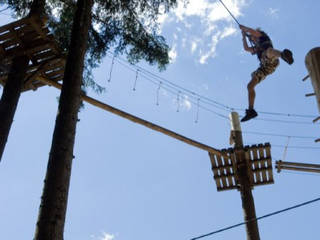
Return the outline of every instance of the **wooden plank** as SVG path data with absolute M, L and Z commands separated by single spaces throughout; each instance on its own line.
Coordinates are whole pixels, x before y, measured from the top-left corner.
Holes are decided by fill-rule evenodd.
M 256 182 L 260 182 L 261 180 L 261 178 L 259 174 L 255 173 L 255 171 L 254 170 L 259 169 L 259 162 L 257 161 L 258 159 L 258 149 L 256 145 L 253 145 L 250 149 L 252 154 L 251 157 L 252 155 L 252 160 L 254 168 L 253 168 L 254 179 L 255 177 Z
M 59 53 L 61 51 L 56 42 L 45 33 L 43 27 L 45 24 L 45 19 L 33 16 L 29 20 L 30 23 L 38 34 L 42 36 L 43 39 L 47 39 L 48 41 L 52 41 L 53 49 L 54 52 Z
M 233 149 L 231 149 L 230 152 L 230 157 L 232 164 L 233 171 L 234 177 L 235 186 L 236 188 L 239 182 L 237 172 L 237 166 L 235 156 Z
M 225 162 L 225 167 L 227 178 L 228 186 L 233 186 L 233 179 L 232 179 L 234 174 L 233 172 L 232 163 L 230 157 L 228 152 L 226 156 L 223 156 L 224 164 Z
M 268 170 L 268 174 L 269 178 L 270 181 L 274 182 L 272 169 L 272 165 L 271 150 L 271 145 L 268 143 L 265 144 L 265 149 L 267 160 L 266 158 L 267 164 L 267 166 L 270 167 L 270 170 Z
M 40 52 L 34 55 L 33 54 L 33 58 L 36 60 L 43 59 L 50 57 L 58 55 L 50 48 L 51 49 L 49 49 L 46 51 Z
M 6 59 L 11 60 L 15 57 L 23 55 L 31 55 L 49 48 L 51 47 L 50 43 L 45 43 L 41 45 L 36 45 L 28 47 L 26 50 L 20 47 L 18 47 L 11 49 L 7 50 L 4 57 Z
M 9 39 L 9 40 L 4 42 L 1 44 L 3 48 L 7 51 L 7 49 L 11 48 L 15 46 L 19 46 L 18 45 L 22 47 L 22 45 L 21 45 L 19 40 L 15 38 L 11 38 L 13 39 Z
M 14 38 L 15 35 L 11 32 L 5 32 L 5 33 L 0 35 L 0 42 L 9 40 L 10 39 Z
M 216 156 L 215 154 L 209 153 L 211 163 L 212 167 L 212 169 L 214 177 L 213 177 L 216 183 L 217 189 L 221 189 L 222 188 L 220 180 L 220 178 L 216 178 L 216 176 L 219 177 L 218 171 L 217 167 Z
M 259 153 L 260 159 L 260 165 L 262 170 L 261 174 L 262 172 L 262 181 L 268 181 L 266 170 L 267 168 L 266 163 L 267 165 L 266 159 L 266 155 L 264 149 L 264 145 L 260 144 L 258 144 Z
M 220 177 L 222 181 L 222 185 L 223 187 L 228 186 L 227 183 L 226 179 L 227 179 L 224 169 L 223 167 L 222 170 L 218 170 Z M 224 166 L 221 156 L 217 156 L 216 154 L 216 158 L 218 167 Z
M 54 79 L 55 78 L 60 77 L 62 76 L 63 78 L 64 72 L 65 71 L 63 68 L 62 70 L 56 71 L 54 71 L 49 74 L 45 74 L 46 77 L 50 79 Z
M 18 21 L 12 22 L 8 24 L 4 25 L 0 27 L 0 33 L 2 32 L 9 31 L 7 30 L 13 27 L 14 28 L 27 24 L 28 24 L 29 21 L 28 18 L 24 18 L 19 20 Z

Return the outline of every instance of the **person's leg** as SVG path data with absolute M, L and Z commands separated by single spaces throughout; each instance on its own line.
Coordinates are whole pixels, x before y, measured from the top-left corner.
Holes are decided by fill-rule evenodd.
M 248 92 L 248 109 L 246 110 L 246 114 L 241 120 L 241 122 L 244 122 L 249 120 L 257 116 L 258 115 L 256 111 L 254 109 L 254 105 L 256 93 L 255 92 L 255 87 L 259 82 L 265 78 L 265 75 L 261 66 L 251 74 L 252 78 L 250 82 L 249 82 L 247 86 Z
M 247 86 L 248 92 L 248 101 L 249 109 L 254 109 L 255 96 L 256 96 L 255 90 L 255 86 L 259 83 L 259 79 L 257 77 L 253 76 L 251 80 L 248 84 Z

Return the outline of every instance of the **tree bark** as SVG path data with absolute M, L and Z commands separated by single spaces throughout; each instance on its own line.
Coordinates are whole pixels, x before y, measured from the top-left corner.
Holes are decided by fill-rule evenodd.
M 85 53 L 87 48 L 88 31 L 91 20 L 91 13 L 93 0 L 78 0 L 77 5 L 77 9 L 75 14 L 69 51 L 65 69 L 65 73 L 59 103 L 59 110 L 56 121 L 51 148 L 44 185 L 37 224 L 35 234 L 35 240 L 62 240 L 63 236 L 66 213 L 71 172 L 76 129 L 76 125 L 78 120 L 78 114 L 80 103 L 81 87 L 83 70 Z
M 29 59 L 27 56 L 21 56 L 13 59 L 13 63 L 10 70 L 7 81 L 4 87 L 0 102 L 0 162 L 2 157 L 9 133 L 13 120 L 20 96 L 23 85 L 24 78 L 28 67 Z
M 13 61 L 8 77 L 6 84 L 5 84 L 0 102 L 0 161 L 1 161 L 5 147 L 9 134 L 15 113 L 18 104 L 27 70 L 30 58 L 27 56 L 21 56 L 13 59 Z M 34 14 L 41 15 L 45 14 L 45 0 L 34 0 L 32 4 L 29 16 Z

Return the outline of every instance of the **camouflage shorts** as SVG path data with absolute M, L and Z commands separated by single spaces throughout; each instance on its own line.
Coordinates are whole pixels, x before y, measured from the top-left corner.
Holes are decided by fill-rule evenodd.
M 260 65 L 256 71 L 255 71 L 251 74 L 252 78 L 254 78 L 258 80 L 258 82 L 260 82 L 266 78 L 266 76 L 272 74 L 276 69 L 279 64 L 279 59 L 277 58 L 269 58 L 266 56 L 266 52 L 267 51 L 263 52 L 262 57 L 261 55 Z

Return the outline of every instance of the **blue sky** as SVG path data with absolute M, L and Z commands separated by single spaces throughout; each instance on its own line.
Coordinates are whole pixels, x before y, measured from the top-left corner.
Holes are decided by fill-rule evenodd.
M 65 231 L 65 239 L 90 240 L 129 240 L 188 239 L 244 221 L 239 191 L 217 192 L 208 153 L 86 104 L 80 115 L 80 121 L 78 125 Z M 115 58 L 111 72 L 112 53 L 108 55 L 95 73 L 95 80 L 107 89 L 100 96 L 89 90 L 89 95 L 106 103 L 215 148 L 229 148 L 230 121 L 225 118 L 230 112 L 223 107 L 205 103 L 209 99 L 238 110 L 241 116 L 247 106 L 247 85 L 251 72 L 258 67 L 258 60 L 242 49 L 241 34 L 233 20 L 218 1 L 192 0 L 186 9 L 180 8 L 162 18 L 161 30 L 171 47 L 172 62 L 165 71 L 159 73 L 156 67 L 141 62 L 136 66 L 130 66 L 123 57 Z M 257 119 L 242 124 L 244 144 L 271 143 L 273 162 L 283 158 L 284 148 L 288 141 L 288 137 L 267 136 L 260 133 L 290 136 L 306 136 L 311 138 L 290 138 L 285 161 L 318 163 L 320 146 L 313 141 L 319 137 L 319 124 L 312 124 L 312 117 L 289 117 L 261 112 L 310 115 L 315 116 L 319 115 L 314 97 L 306 98 L 304 94 L 313 92 L 311 82 L 301 80 L 307 73 L 304 62 L 305 56 L 310 49 L 319 46 L 320 33 L 317 29 L 319 1 L 273 0 L 225 0 L 226 4 L 242 24 L 254 27 L 260 27 L 268 33 L 273 41 L 274 47 L 279 49 L 290 48 L 294 54 L 295 62 L 291 67 L 282 61 L 276 72 L 257 86 L 256 110 L 260 113 Z M 30 91 L 22 94 L 0 168 L 0 213 L 1 239 L 32 239 L 35 227 L 57 109 L 58 90 L 51 87 L 43 87 L 34 92 Z M 274 171 L 275 184 L 257 187 L 253 190 L 257 217 L 319 197 L 318 188 L 319 175 Z M 318 232 L 317 217 L 319 202 L 304 207 L 259 221 L 260 239 L 313 239 Z M 204 239 L 245 239 L 245 227 L 239 227 Z M 11 22 L 7 11 L 0 14 L 0 25 Z M 169 88 L 167 81 L 181 87 Z M 140 69 L 137 79 L 136 70 Z M 254 135 L 247 132 L 259 132 Z

